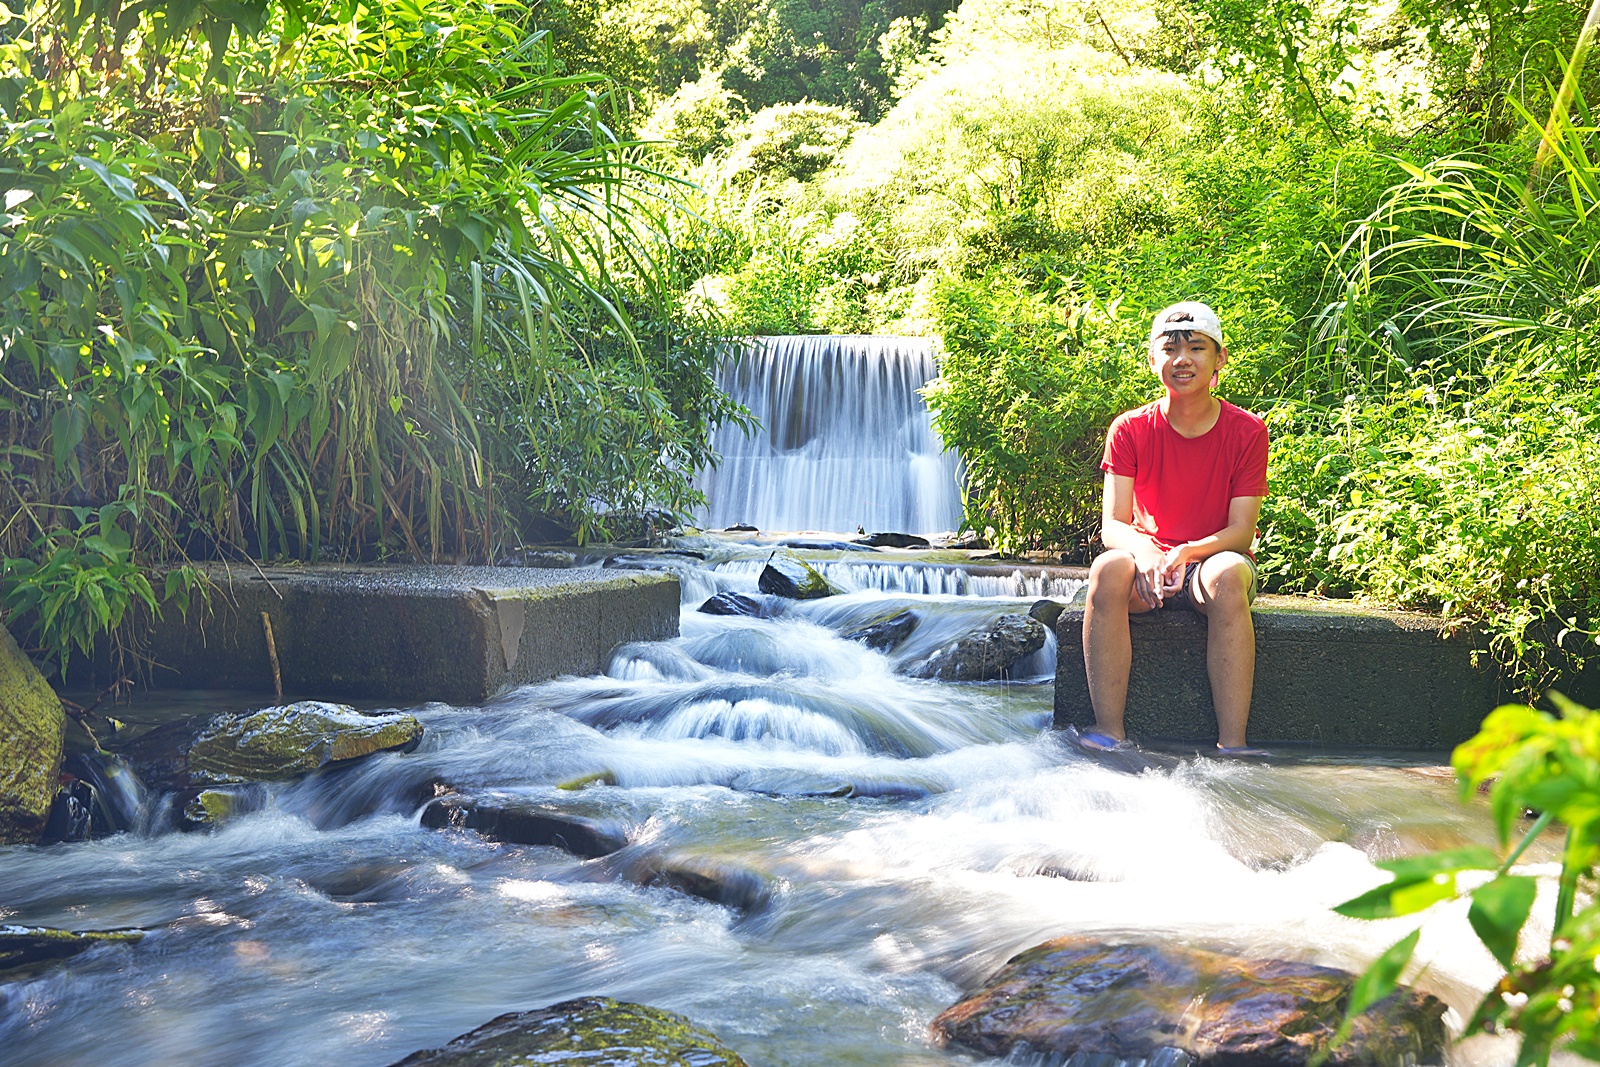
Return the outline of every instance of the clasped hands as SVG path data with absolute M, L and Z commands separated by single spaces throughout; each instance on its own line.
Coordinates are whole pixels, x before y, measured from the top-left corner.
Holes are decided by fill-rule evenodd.
M 1135 591 L 1144 602 L 1154 607 L 1161 607 L 1167 597 L 1175 595 L 1181 591 L 1187 563 L 1196 558 L 1193 546 L 1185 542 L 1163 552 L 1153 546 L 1148 553 L 1139 553 L 1136 558 Z

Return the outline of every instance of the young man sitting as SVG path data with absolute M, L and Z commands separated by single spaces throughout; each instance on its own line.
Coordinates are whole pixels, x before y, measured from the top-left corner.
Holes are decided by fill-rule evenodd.
M 1119 416 L 1110 427 L 1104 452 L 1103 551 L 1091 567 L 1082 634 L 1088 686 L 1097 725 L 1077 738 L 1082 746 L 1105 751 L 1125 747 L 1124 716 L 1132 657 L 1128 615 L 1170 607 L 1187 607 L 1207 617 L 1207 663 L 1222 755 L 1261 755 L 1245 744 L 1254 673 L 1255 641 L 1251 612 L 1258 576 L 1250 549 L 1267 486 L 1268 434 L 1263 420 L 1211 394 L 1228 355 L 1217 313 L 1203 303 L 1182 301 L 1157 314 L 1150 333 L 1149 360 L 1167 393 L 1162 399 Z

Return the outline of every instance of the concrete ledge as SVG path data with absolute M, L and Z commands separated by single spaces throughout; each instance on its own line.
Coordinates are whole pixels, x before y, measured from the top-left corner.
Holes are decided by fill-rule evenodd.
M 1292 597 L 1261 597 L 1255 607 L 1257 663 L 1249 732 L 1251 743 L 1302 742 L 1415 749 L 1447 749 L 1469 738 L 1501 697 L 1496 673 L 1471 666 L 1472 635 L 1440 636 L 1438 620 L 1429 616 L 1364 608 L 1349 604 Z M 1134 652 L 1126 721 L 1131 737 L 1214 743 L 1216 730 L 1206 666 L 1206 622 L 1188 610 L 1166 610 L 1130 618 Z M 1059 655 L 1055 691 L 1055 726 L 1093 724 L 1082 656 L 1082 607 L 1065 610 L 1057 623 Z
M 677 577 L 663 572 L 616 571 L 590 567 L 553 570 L 529 568 L 325 565 L 254 568 L 210 566 L 205 569 L 215 583 L 209 612 L 191 610 L 187 620 L 170 609 L 151 632 L 154 687 L 272 690 L 272 673 L 261 614 L 270 616 L 285 690 L 296 694 L 476 704 L 503 690 L 563 674 L 587 675 L 603 671 L 616 648 L 631 641 L 667 639 L 678 634 L 679 590 Z

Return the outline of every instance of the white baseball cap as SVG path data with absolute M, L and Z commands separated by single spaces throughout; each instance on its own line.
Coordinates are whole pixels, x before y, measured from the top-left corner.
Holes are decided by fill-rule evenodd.
M 1155 316 L 1150 333 L 1150 345 L 1152 352 L 1157 349 L 1164 335 L 1177 332 L 1194 332 L 1210 337 L 1220 349 L 1225 347 L 1220 320 L 1216 312 L 1207 304 L 1196 301 L 1183 301 L 1169 306 Z

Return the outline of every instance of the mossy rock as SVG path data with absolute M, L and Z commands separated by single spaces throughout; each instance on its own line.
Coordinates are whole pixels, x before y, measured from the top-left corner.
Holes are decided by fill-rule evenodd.
M 1041 944 L 1011 959 L 983 988 L 941 1014 L 932 1023 L 933 1038 L 993 1058 L 1021 1052 L 1052 1062 L 1083 1059 L 1152 1060 L 1180 1056 L 1197 1067 L 1303 1067 L 1324 1054 L 1334 1067 L 1376 1064 L 1442 1062 L 1446 1046 L 1445 1005 L 1433 996 L 1403 988 L 1355 1018 L 1347 1041 L 1330 1051 L 1329 1045 L 1342 1020 L 1356 977 L 1348 972 L 1294 961 L 1250 959 L 1178 945 L 1109 944 L 1082 937 L 1066 937 Z
M 0 625 L 0 845 L 38 842 L 45 828 L 57 789 L 63 755 L 64 714 L 57 695 L 4 627 Z
M 758 588 L 762 593 L 798 600 L 817 599 L 839 594 L 841 590 L 831 582 L 818 570 L 799 558 L 788 556 L 775 556 L 765 566 L 758 578 Z
M 874 650 L 887 653 L 901 645 L 921 621 L 919 615 L 911 609 L 905 608 L 889 613 L 867 624 L 844 633 L 844 638 L 864 645 Z
M 678 1014 L 651 1007 L 597 997 L 572 1000 L 534 1011 L 505 1014 L 440 1048 L 416 1052 L 391 1067 L 625 1067 L 745 1067 L 743 1060 L 714 1035 Z
M 145 936 L 143 931 L 132 929 L 78 932 L 44 927 L 0 926 L 0 976 L 15 978 L 99 946 L 109 944 L 127 944 L 139 941 Z
M 344 705 L 310 701 L 178 723 L 148 733 L 127 747 L 126 755 L 146 783 L 157 788 L 205 787 L 290 779 L 330 766 L 362 758 L 383 751 L 412 749 L 420 742 L 424 728 L 413 716 L 402 714 L 369 715 Z

